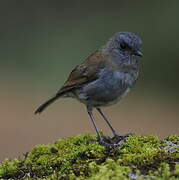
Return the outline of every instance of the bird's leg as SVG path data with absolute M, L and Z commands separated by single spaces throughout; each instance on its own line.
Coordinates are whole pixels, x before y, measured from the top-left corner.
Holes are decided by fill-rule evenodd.
M 91 120 L 96 131 L 98 137 L 101 141 L 102 138 L 99 132 L 99 130 L 96 124 L 96 123 L 93 113 L 92 114 L 92 109 L 88 108 L 87 109 L 88 113 Z
M 116 133 L 115 129 L 114 129 L 109 121 L 103 113 L 100 108 L 96 108 L 100 114 L 106 122 L 110 128 L 114 136 L 115 137 L 120 140 L 124 139 L 130 136 L 132 134 L 120 135 L 117 133 Z
M 92 122 L 94 126 L 99 140 L 100 144 L 106 146 L 104 147 L 113 148 L 118 146 L 118 144 L 110 144 L 105 142 L 105 138 L 104 138 L 100 135 L 99 130 L 96 124 L 96 122 L 94 116 L 92 112 L 92 108 L 87 107 L 87 111 Z
M 118 135 L 117 134 L 115 130 L 112 126 L 108 119 L 106 117 L 103 113 L 100 108 L 97 108 L 98 111 L 103 118 L 110 128 L 114 136 Z

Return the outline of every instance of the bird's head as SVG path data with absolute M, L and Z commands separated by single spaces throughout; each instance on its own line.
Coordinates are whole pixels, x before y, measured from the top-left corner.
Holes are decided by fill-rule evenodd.
M 114 53 L 115 55 L 119 55 L 127 58 L 128 57 L 134 56 L 138 56 L 142 57 L 143 55 L 141 51 L 142 40 L 136 35 L 134 33 L 128 32 L 120 32 L 118 33 L 117 33 L 108 41 L 107 46 L 109 50 L 110 48 L 110 52 Z

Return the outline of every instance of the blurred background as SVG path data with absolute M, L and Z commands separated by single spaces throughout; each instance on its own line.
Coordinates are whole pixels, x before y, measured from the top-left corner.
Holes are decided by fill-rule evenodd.
M 179 1 L 175 0 L 171 1 L 157 1 L 153 0 L 147 1 L 140 0 L 136 1 L 100 1 L 87 1 L 37 0 L 25 1 L 13 0 L 0 0 L 0 80 L 1 84 L 0 101 L 0 159 L 17 157 L 25 152 L 30 151 L 34 145 L 51 143 L 60 138 L 77 135 L 87 132 L 95 133 L 87 114 L 84 105 L 72 99 L 61 99 L 50 107 L 43 113 L 35 116 L 33 113 L 38 106 L 54 94 L 63 84 L 71 70 L 92 52 L 102 45 L 115 33 L 119 31 L 130 31 L 135 33 L 141 37 L 143 41 L 143 48 L 144 56 L 141 62 L 141 70 L 140 77 L 136 85 L 126 98 L 121 103 L 103 109 L 115 128 L 121 133 L 127 133 L 132 132 L 138 134 L 146 135 L 153 134 L 163 138 L 169 134 L 179 134 L 179 52 L 178 48 L 179 28 Z M 95 112 L 98 124 L 105 133 L 110 135 L 110 131 Z

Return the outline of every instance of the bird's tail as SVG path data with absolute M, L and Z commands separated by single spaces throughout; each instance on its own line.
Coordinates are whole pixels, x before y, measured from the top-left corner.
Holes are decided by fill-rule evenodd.
M 59 97 L 61 97 L 62 94 L 59 94 L 55 95 L 55 96 L 51 98 L 40 106 L 35 112 L 34 114 L 38 114 L 39 112 L 39 114 L 43 111 L 51 104 L 56 101 Z

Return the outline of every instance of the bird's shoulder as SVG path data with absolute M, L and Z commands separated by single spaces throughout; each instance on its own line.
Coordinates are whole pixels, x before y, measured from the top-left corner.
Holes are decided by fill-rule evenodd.
M 74 68 L 70 74 L 67 80 L 59 91 L 60 92 L 72 89 L 72 88 L 77 87 L 82 84 L 95 80 L 98 76 L 98 72 L 103 68 L 105 67 L 105 64 L 108 57 L 100 50 L 97 50 L 89 56 L 79 65 Z

